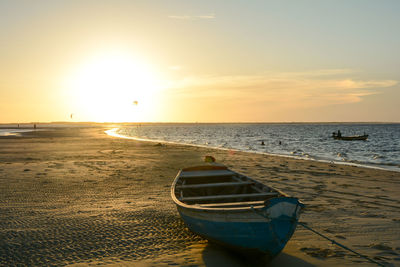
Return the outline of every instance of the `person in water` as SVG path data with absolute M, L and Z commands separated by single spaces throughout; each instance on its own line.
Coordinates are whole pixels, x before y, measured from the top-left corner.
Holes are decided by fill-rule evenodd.
M 342 136 L 340 130 L 338 130 L 337 136 L 340 137 Z

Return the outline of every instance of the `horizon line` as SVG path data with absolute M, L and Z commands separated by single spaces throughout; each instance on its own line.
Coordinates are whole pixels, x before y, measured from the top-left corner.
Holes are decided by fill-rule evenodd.
M 182 124 L 400 124 L 400 121 L 396 122 L 397 121 L 292 121 L 270 122 L 251 121 L 225 122 L 200 122 L 196 121 L 190 122 L 177 122 L 179 121 L 171 122 L 106 122 L 84 121 L 73 121 L 75 122 L 66 121 L 36 122 L 20 122 L 0 123 L 0 125 L 11 125 L 42 124 L 122 124 Z

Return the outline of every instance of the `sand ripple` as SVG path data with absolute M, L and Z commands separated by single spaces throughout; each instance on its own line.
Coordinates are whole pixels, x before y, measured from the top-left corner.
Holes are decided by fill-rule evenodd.
M 106 216 L 102 215 L 96 216 L 63 217 L 41 216 L 37 219 L 26 218 L 21 220 L 14 218 L 1 223 L 0 244 L 0 262 L 6 266 L 29 265 L 63 265 L 96 261 L 98 263 L 107 263 L 107 259 L 112 261 L 121 260 L 128 261 L 143 259 L 166 253 L 169 254 L 178 252 L 200 239 L 187 230 L 177 215 L 151 210 L 122 212 L 112 212 Z M 7 212 L 5 209 L 0 212 Z

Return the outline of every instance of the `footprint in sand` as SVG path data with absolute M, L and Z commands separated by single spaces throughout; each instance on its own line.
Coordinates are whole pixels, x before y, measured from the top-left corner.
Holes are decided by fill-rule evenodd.
M 385 251 L 393 251 L 391 247 L 386 245 L 382 243 L 377 244 L 373 243 L 369 245 L 369 247 L 380 250 Z
M 304 252 L 310 256 L 317 258 L 324 259 L 335 257 L 336 258 L 343 258 L 345 255 L 346 254 L 342 251 L 338 250 L 326 249 L 311 247 L 304 247 L 300 249 L 300 250 Z

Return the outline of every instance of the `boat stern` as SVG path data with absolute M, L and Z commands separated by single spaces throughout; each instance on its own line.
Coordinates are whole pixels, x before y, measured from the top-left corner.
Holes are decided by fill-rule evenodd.
M 265 218 L 272 234 L 273 240 L 276 245 L 276 249 L 270 248 L 276 251 L 276 254 L 280 252 L 295 232 L 302 208 L 304 208 L 305 205 L 296 198 L 288 197 L 282 197 L 278 198 L 273 198 L 265 202 L 265 207 L 261 209 L 258 213 Z

